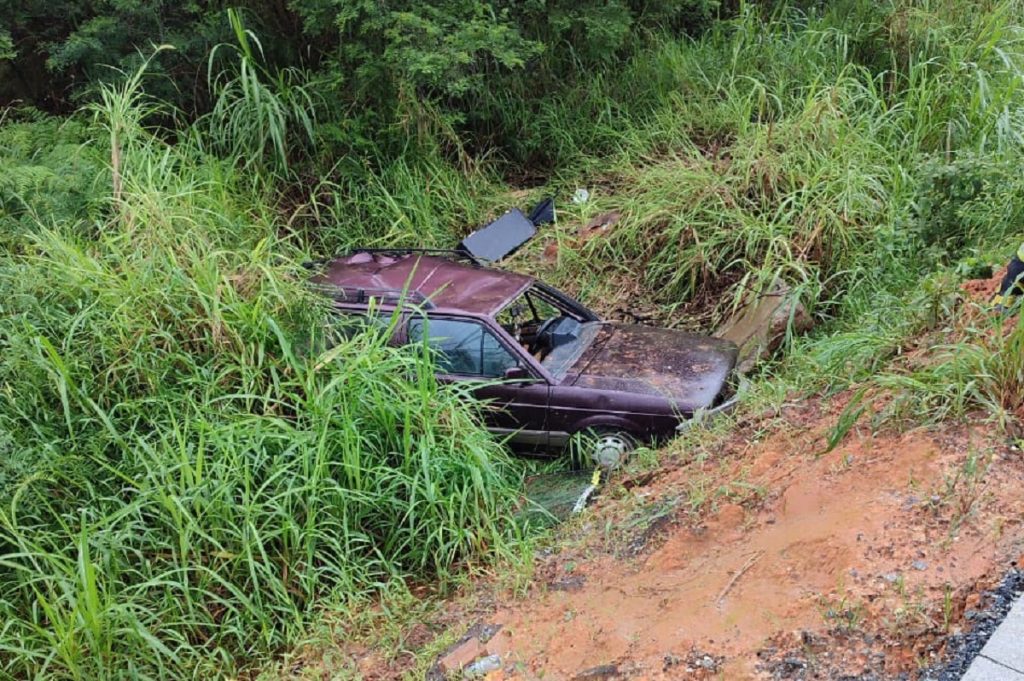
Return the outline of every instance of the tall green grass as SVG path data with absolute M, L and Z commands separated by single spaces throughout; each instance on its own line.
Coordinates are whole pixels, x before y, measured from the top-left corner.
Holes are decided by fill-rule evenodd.
M 0 430 L 5 454 L 0 495 L 0 674 L 21 678 L 162 678 L 239 673 L 249 662 L 293 644 L 323 609 L 353 607 L 389 581 L 413 577 L 445 579 L 457 564 L 506 553 L 516 540 L 512 513 L 519 481 L 504 452 L 481 428 L 473 406 L 456 390 L 436 384 L 429 356 L 388 346 L 385 331 L 370 329 L 356 335 L 338 333 L 324 304 L 306 289 L 301 249 L 280 238 L 265 183 L 251 183 L 237 157 L 209 157 L 186 137 L 172 145 L 146 127 L 138 91 L 141 78 L 124 90 L 106 92 L 96 123 L 113 132 L 86 143 L 119 160 L 117 186 L 99 190 L 109 206 L 100 222 L 18 215 L 17 250 L 0 257 Z

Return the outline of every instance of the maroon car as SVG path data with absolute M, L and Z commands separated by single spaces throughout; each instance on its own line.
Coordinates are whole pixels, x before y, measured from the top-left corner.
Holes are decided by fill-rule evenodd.
M 450 255 L 404 251 L 361 251 L 327 262 L 313 281 L 333 297 L 338 313 L 365 316 L 370 305 L 384 314 L 399 309 L 401 320 L 392 340 L 396 343 L 427 343 L 435 352 L 439 380 L 474 385 L 473 393 L 493 406 L 485 412 L 489 429 L 517 447 L 541 451 L 562 451 L 575 434 L 586 434 L 585 456 L 606 467 L 616 467 L 637 444 L 669 438 L 695 415 L 724 410 L 733 404 L 731 377 L 737 354 L 737 346 L 727 341 L 666 329 L 606 322 L 577 301 L 530 276 L 490 268 Z

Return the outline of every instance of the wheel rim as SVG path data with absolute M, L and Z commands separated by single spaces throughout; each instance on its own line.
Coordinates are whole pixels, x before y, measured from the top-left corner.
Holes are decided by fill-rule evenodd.
M 631 449 L 631 442 L 623 436 L 618 434 L 602 434 L 597 437 L 592 449 L 592 458 L 596 464 L 609 469 L 616 468 L 625 460 L 626 456 Z

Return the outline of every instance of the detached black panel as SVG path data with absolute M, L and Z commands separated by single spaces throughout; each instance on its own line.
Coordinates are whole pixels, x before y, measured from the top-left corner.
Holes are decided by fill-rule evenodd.
M 535 226 L 556 222 L 556 216 L 553 198 L 546 198 L 537 204 L 531 211 L 528 218 Z
M 467 252 L 477 259 L 495 262 L 509 255 L 535 235 L 536 227 L 519 209 L 512 209 L 493 222 L 467 236 L 459 245 L 459 249 Z

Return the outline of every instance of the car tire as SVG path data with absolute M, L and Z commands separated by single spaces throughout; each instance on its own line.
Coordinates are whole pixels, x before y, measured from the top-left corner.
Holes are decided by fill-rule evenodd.
M 629 432 L 612 427 L 596 427 L 583 431 L 578 439 L 577 458 L 585 465 L 592 467 L 597 466 L 609 471 L 619 468 L 627 462 L 630 455 L 637 447 L 637 439 Z

